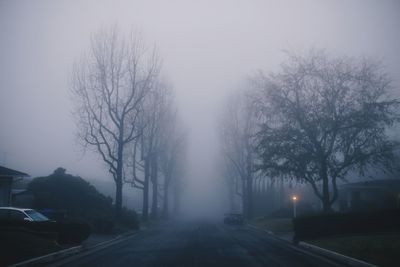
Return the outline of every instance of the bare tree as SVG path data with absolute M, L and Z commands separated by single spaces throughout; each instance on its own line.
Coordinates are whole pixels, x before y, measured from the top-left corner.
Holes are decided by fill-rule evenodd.
M 172 90 L 166 83 L 158 82 L 153 88 L 146 99 L 142 104 L 143 111 L 139 119 L 143 129 L 141 137 L 136 140 L 133 145 L 130 156 L 129 165 L 132 171 L 131 179 L 126 178 L 125 182 L 131 183 L 135 187 L 143 190 L 143 202 L 142 215 L 144 220 L 148 219 L 150 188 L 150 181 L 152 186 L 151 190 L 152 196 L 151 209 L 151 213 L 154 218 L 158 218 L 159 183 L 158 175 L 160 170 L 159 161 L 162 143 L 162 137 L 165 129 L 169 123 L 168 118 L 172 104 L 171 99 Z
M 255 145 L 256 140 L 255 135 L 258 128 L 256 112 L 252 103 L 252 98 L 245 91 L 238 94 L 232 95 L 227 104 L 224 117 L 222 121 L 220 130 L 222 138 L 223 152 L 228 161 L 227 167 L 230 171 L 235 170 L 237 175 L 230 174 L 232 178 L 231 182 L 235 183 L 235 193 L 242 198 L 243 213 L 247 218 L 251 218 L 254 214 L 253 209 L 253 197 L 254 179 L 257 171 L 256 164 L 258 157 Z M 241 183 L 241 190 L 238 189 L 238 182 L 235 177 L 240 177 Z
M 243 205 L 243 190 L 245 187 L 243 184 L 242 180 L 235 166 L 229 158 L 225 154 L 224 158 L 225 160 L 226 161 L 222 162 L 222 167 L 221 176 L 225 178 L 225 182 L 228 190 L 228 197 L 230 209 L 233 212 L 238 211 L 239 208 L 237 206 L 237 200 L 236 202 L 237 197 L 241 200 Z
M 138 139 L 134 141 L 131 149 L 131 153 L 128 157 L 127 167 L 131 168 L 131 175 L 126 175 L 124 182 L 128 183 L 132 186 L 138 189 L 142 190 L 142 220 L 147 222 L 148 218 L 149 195 L 150 175 L 150 161 L 149 157 L 145 148 L 145 138 L 143 134 Z
M 258 106 L 264 121 L 259 137 L 259 152 L 263 159 L 262 166 L 263 171 L 272 176 L 277 175 L 310 183 L 317 197 L 321 199 L 324 211 L 328 212 L 338 196 L 337 180 L 345 178 L 349 171 L 358 170 L 361 175 L 372 166 L 388 170 L 394 159 L 393 149 L 397 144 L 386 136 L 387 129 L 399 120 L 398 106 L 399 102 L 389 96 L 390 81 L 380 69 L 379 64 L 364 59 L 360 60 L 345 58 L 330 58 L 323 52 L 313 50 L 306 56 L 289 55 L 289 60 L 279 73 L 266 76 L 260 75 L 253 81 L 260 87 Z
M 172 104 L 167 112 L 166 110 L 164 121 L 166 122 L 161 133 L 160 162 L 160 170 L 164 177 L 163 190 L 163 218 L 169 218 L 169 208 L 170 191 L 171 183 L 176 190 L 174 191 L 175 204 L 179 197 L 180 192 L 177 190 L 183 174 L 183 170 L 185 162 L 186 148 L 186 135 L 183 131 L 182 127 L 178 124 L 176 111 L 172 110 Z
M 133 34 L 129 39 L 123 38 L 115 27 L 108 30 L 103 30 L 92 36 L 90 49 L 83 55 L 81 60 L 75 63 L 72 78 L 72 92 L 74 99 L 78 130 L 78 135 L 84 146 L 88 146 L 97 152 L 108 167 L 109 171 L 112 175 L 116 186 L 115 204 L 117 219 L 120 215 L 122 204 L 123 173 L 124 163 L 124 150 L 128 144 L 137 139 L 141 133 L 137 126 L 139 116 L 142 112 L 141 105 L 156 81 L 159 70 L 159 63 L 155 51 L 150 51 L 144 47 L 143 42 Z

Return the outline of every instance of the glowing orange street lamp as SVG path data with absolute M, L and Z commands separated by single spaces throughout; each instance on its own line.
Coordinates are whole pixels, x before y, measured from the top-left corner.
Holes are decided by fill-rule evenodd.
M 296 207 L 297 201 L 298 199 L 296 195 L 294 195 L 293 197 L 292 195 L 293 207 L 293 217 L 296 218 Z

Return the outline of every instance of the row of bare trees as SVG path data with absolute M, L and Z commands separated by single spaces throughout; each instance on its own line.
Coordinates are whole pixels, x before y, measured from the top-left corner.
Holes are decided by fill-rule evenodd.
M 149 214 L 150 193 L 152 206 L 151 213 L 154 218 L 158 217 L 159 199 L 163 200 L 163 215 L 168 216 L 171 185 L 174 185 L 175 207 L 178 208 L 179 192 L 179 178 L 181 180 L 183 164 L 179 162 L 184 158 L 180 155 L 184 153 L 185 145 L 184 135 L 178 121 L 172 88 L 161 78 L 160 72 L 161 68 L 160 59 L 155 50 L 145 46 L 139 35 L 133 33 L 126 39 L 119 33 L 117 27 L 103 30 L 92 36 L 90 48 L 74 66 L 72 77 L 72 89 L 79 139 L 85 147 L 91 148 L 101 156 L 114 180 L 116 189 L 115 194 L 116 217 L 121 216 L 123 186 L 126 182 L 143 191 L 143 219 L 147 221 Z
M 125 182 L 129 183 L 135 187 L 143 191 L 143 219 L 148 220 L 150 183 L 152 192 L 151 211 L 153 218 L 157 218 L 159 209 L 159 199 L 163 199 L 163 216 L 168 217 L 171 182 L 175 186 L 173 194 L 175 201 L 174 210 L 176 211 L 178 207 L 179 190 L 175 187 L 179 186 L 179 181 L 183 167 L 179 165 L 183 160 L 185 145 L 185 137 L 183 132 L 179 130 L 176 111 L 174 107 L 172 92 L 168 86 L 160 83 L 156 85 L 154 89 L 146 99 L 143 104 L 144 110 L 140 122 L 142 133 L 132 144 L 131 151 L 133 152 L 129 158 L 130 175 L 126 176 Z M 163 177 L 162 184 L 159 178 L 160 173 Z
M 225 175 L 229 191 L 230 203 L 233 203 L 235 196 L 240 197 L 242 203 L 243 213 L 247 218 L 251 218 L 254 212 L 253 195 L 254 182 L 257 176 L 261 175 L 257 168 L 257 163 L 259 159 L 256 149 L 257 147 L 257 141 L 255 137 L 259 129 L 255 107 L 252 103 L 251 97 L 246 90 L 231 95 L 227 102 L 226 108 L 220 125 L 221 138 L 223 151 L 225 158 Z
M 257 177 L 292 180 L 308 184 L 322 203 L 324 212 L 329 212 L 338 197 L 338 181 L 345 181 L 349 173 L 358 173 L 361 177 L 373 169 L 379 168 L 384 171 L 392 171 L 395 165 L 398 142 L 390 139 L 387 133 L 392 126 L 400 121 L 399 102 L 392 94 L 391 81 L 378 63 L 367 59 L 337 58 L 330 57 L 323 51 L 312 50 L 306 55 L 288 54 L 288 59 L 281 67 L 280 72 L 267 75 L 261 72 L 250 79 L 247 88 L 228 101 L 222 125 L 223 141 L 230 192 L 236 191 L 243 200 L 243 210 L 247 217 L 251 217 L 253 207 L 252 184 Z

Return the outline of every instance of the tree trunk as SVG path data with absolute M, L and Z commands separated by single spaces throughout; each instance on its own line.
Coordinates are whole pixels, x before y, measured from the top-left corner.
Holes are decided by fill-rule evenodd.
M 285 191 L 284 186 L 284 181 L 282 178 L 280 181 L 279 196 L 279 206 L 277 208 L 279 209 L 283 207 L 284 203 L 284 195 Z
M 175 216 L 179 214 L 180 212 L 180 208 L 181 190 L 180 186 L 179 175 L 178 177 L 174 177 L 173 188 L 173 212 Z
M 115 179 L 116 186 L 115 207 L 115 215 L 118 220 L 121 216 L 122 204 L 122 197 L 123 179 L 122 174 L 123 176 L 123 148 L 122 135 L 120 135 L 120 140 L 118 146 L 118 160 L 117 164 L 116 181 Z
M 153 219 L 157 219 L 158 215 L 158 167 L 157 156 L 153 156 L 151 162 L 151 172 L 152 192 L 152 208 L 151 210 Z
M 247 200 L 247 219 L 251 219 L 252 218 L 254 214 L 253 195 L 253 178 L 250 174 L 247 179 Z
M 115 200 L 116 198 L 115 205 L 115 215 L 116 219 L 119 219 L 121 217 L 122 205 L 122 187 L 123 189 L 122 179 L 117 176 L 116 185 L 116 193 Z
M 269 190 L 270 200 L 270 209 L 271 211 L 275 209 L 276 205 L 276 187 L 275 180 L 270 180 Z
M 250 146 L 247 143 L 247 151 L 248 151 L 246 159 L 246 173 L 247 191 L 246 195 L 247 201 L 247 214 L 246 218 L 249 219 L 253 218 L 254 213 L 254 209 L 253 182 L 253 175 L 252 177 L 253 169 L 253 159 Z
M 235 204 L 234 195 L 235 187 L 235 183 L 233 180 L 232 184 L 230 179 L 228 182 L 228 194 L 230 210 L 231 212 L 235 211 Z
M 164 194 L 163 211 L 163 216 L 164 218 L 168 218 L 169 216 L 169 185 L 170 184 L 166 183 L 164 189 Z
M 149 170 L 150 172 L 149 160 L 147 156 L 144 162 L 145 166 L 144 171 L 144 177 L 143 194 L 142 213 L 142 217 L 143 221 L 147 221 L 148 219 L 148 211 L 149 191 L 149 185 L 150 175 Z
M 334 177 L 332 177 L 331 180 L 333 192 L 333 194 L 330 201 L 330 204 L 333 205 L 333 203 L 337 200 L 339 196 L 339 192 L 337 186 L 336 178 Z
M 247 194 L 246 183 L 244 179 L 242 179 L 242 210 L 243 216 L 247 218 L 248 209 L 247 198 Z
M 322 180 L 322 196 L 323 212 L 326 213 L 330 212 L 331 210 L 330 196 L 329 187 L 329 180 L 327 170 L 327 166 L 325 161 L 322 161 L 321 166 L 321 175 L 320 173 Z

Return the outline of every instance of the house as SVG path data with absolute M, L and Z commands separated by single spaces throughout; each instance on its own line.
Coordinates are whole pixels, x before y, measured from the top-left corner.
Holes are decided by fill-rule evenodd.
M 353 183 L 345 184 L 340 186 L 339 205 L 341 211 L 361 211 L 383 209 L 389 209 L 400 208 L 400 179 L 379 179 Z
M 28 177 L 29 175 L 25 173 L 15 170 L 0 166 L 0 206 L 10 206 L 11 204 L 12 192 L 12 186 L 13 182 L 24 177 Z

